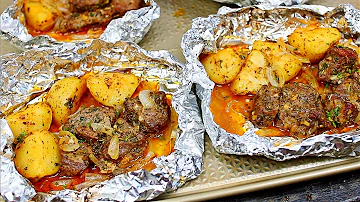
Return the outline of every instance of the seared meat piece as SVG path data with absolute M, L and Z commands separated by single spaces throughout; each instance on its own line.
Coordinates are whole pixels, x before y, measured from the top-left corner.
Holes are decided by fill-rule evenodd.
M 289 131 L 291 135 L 300 138 L 304 138 L 316 133 L 322 128 L 323 128 L 326 121 L 326 116 L 323 108 L 320 101 L 320 96 L 318 92 L 313 88 L 309 85 L 301 83 L 285 84 L 282 90 L 282 94 L 277 123 L 279 127 Z
M 116 159 L 112 159 L 108 152 L 110 141 L 113 136 L 107 136 L 107 138 L 104 142 L 100 142 L 99 146 L 99 150 L 93 150 L 95 155 L 100 159 L 115 161 L 119 161 L 123 159 L 125 155 L 129 157 L 130 155 L 132 159 L 136 159 L 144 154 L 141 152 L 133 152 L 136 151 L 143 151 L 147 146 L 147 142 L 145 134 L 140 131 L 138 126 L 133 126 L 128 123 L 125 119 L 119 118 L 116 122 L 114 126 L 115 131 L 115 135 L 119 137 L 119 157 Z
M 343 81 L 343 82 L 334 89 L 334 93 L 336 93 L 343 97 L 348 99 L 351 102 L 359 107 L 360 107 L 360 81 L 355 79 L 349 78 Z
M 91 26 L 97 26 L 102 25 L 106 26 L 111 20 L 115 10 L 110 7 L 108 7 L 103 9 L 98 9 L 94 11 L 85 12 L 81 13 L 72 13 L 68 15 L 63 16 L 58 19 L 53 29 L 55 31 L 59 32 L 78 31 L 82 31 L 82 27 L 83 28 Z
M 334 90 L 334 94 L 327 95 L 327 98 L 324 103 L 327 117 L 329 121 L 333 127 L 341 127 L 353 124 L 355 119 L 358 115 L 360 107 L 360 84 L 355 79 L 347 78 L 340 85 L 336 86 Z
M 153 133 L 162 129 L 167 124 L 170 119 L 170 108 L 166 102 L 166 94 L 163 92 L 141 91 L 140 94 L 145 94 L 142 102 L 139 97 L 142 95 L 135 98 L 128 98 L 124 103 L 125 108 L 124 115 L 126 119 L 135 125 L 139 125 L 141 131 L 147 133 Z M 143 107 L 143 104 L 148 105 Z
M 76 151 L 68 152 L 61 151 L 61 164 L 60 171 L 63 175 L 68 176 L 73 176 L 79 174 L 85 170 L 89 165 L 90 163 L 88 155 L 89 155 L 91 151 L 91 147 L 89 146 L 85 143 L 83 143 Z
M 327 99 L 325 101 L 324 107 L 326 111 L 326 115 L 329 122 L 330 122 L 329 127 L 342 127 L 347 125 L 351 125 L 355 122 L 354 121 L 358 114 L 358 110 L 356 106 L 350 102 L 347 98 L 338 94 L 329 94 L 331 95 L 327 95 Z
M 96 10 L 97 9 L 105 7 L 108 3 L 109 5 L 109 0 L 69 0 L 69 3 L 71 7 L 71 11 L 75 12 L 92 11 Z
M 105 128 L 110 128 L 114 123 L 116 119 L 116 113 L 115 109 L 106 107 L 96 107 L 92 106 L 87 108 L 80 108 L 77 112 L 72 115 L 66 124 L 64 124 L 63 129 L 69 131 L 74 134 L 80 139 L 84 139 L 88 141 L 88 142 L 93 141 L 99 139 L 99 135 L 104 133 Z M 98 130 L 94 130 L 94 124 L 103 126 L 104 130 Z
M 142 4 L 143 0 L 112 0 L 111 3 L 112 6 L 114 7 L 116 15 L 117 14 L 124 15 L 126 11 L 131 10 L 139 9 L 141 6 L 141 2 Z
M 320 80 L 328 82 L 335 84 L 338 84 L 348 77 L 354 72 L 356 68 L 355 64 L 357 60 L 357 53 L 353 50 L 349 48 L 337 46 L 333 46 L 329 48 L 325 57 L 319 64 L 319 76 Z
M 252 118 L 255 123 L 258 127 L 267 127 L 272 125 L 274 121 L 279 110 L 281 88 L 276 87 L 272 86 L 269 86 L 263 85 L 256 95 L 255 100 L 254 109 L 252 113 Z

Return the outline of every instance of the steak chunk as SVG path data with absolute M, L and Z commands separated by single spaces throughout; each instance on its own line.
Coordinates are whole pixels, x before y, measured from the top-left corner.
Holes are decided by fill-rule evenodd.
M 79 12 L 88 11 L 92 11 L 97 9 L 102 8 L 108 4 L 109 4 L 109 0 L 69 0 L 70 8 L 71 6 L 71 11 Z
M 131 10 L 139 9 L 141 6 L 141 2 L 142 4 L 143 0 L 112 0 L 111 3 L 112 6 L 114 7 L 116 15 L 117 14 L 124 15 L 126 11 Z
M 319 66 L 319 79 L 323 81 L 329 82 L 335 84 L 339 84 L 353 73 L 356 69 L 357 53 L 353 50 L 349 48 L 337 46 L 333 46 L 329 48 L 324 59 L 320 61 Z
M 272 125 L 274 121 L 279 110 L 280 102 L 280 100 L 281 88 L 276 87 L 272 86 L 269 86 L 263 85 L 256 95 L 255 100 L 253 113 L 252 111 L 252 118 L 255 123 L 258 127 L 267 127 Z
M 68 176 L 72 176 L 77 175 L 81 173 L 88 167 L 90 163 L 88 155 L 89 155 L 91 151 L 91 147 L 89 146 L 85 143 L 83 143 L 76 151 L 68 152 L 61 151 L 61 164 L 60 171 L 63 175 Z
M 142 100 L 149 106 L 144 106 L 140 99 L 140 95 L 134 98 L 128 98 L 124 103 L 125 110 L 124 113 L 125 119 L 132 123 L 135 125 L 139 125 L 141 131 L 147 133 L 152 133 L 161 130 L 167 124 L 170 119 L 170 108 L 166 102 L 166 94 L 163 92 L 141 91 L 140 94 L 143 93 L 146 100 Z
M 99 131 L 98 130 L 94 130 L 93 125 L 94 123 L 98 125 L 102 125 L 110 128 L 114 123 L 116 119 L 116 113 L 115 109 L 106 107 L 96 107 L 92 106 L 87 108 L 80 108 L 77 112 L 72 115 L 66 124 L 65 123 L 62 129 L 67 130 L 76 135 L 76 137 L 80 139 L 84 139 L 88 142 L 93 141 L 99 139 L 99 136 L 104 133 L 103 130 Z
M 305 138 L 313 134 L 318 134 L 319 129 L 323 128 L 326 121 L 326 117 L 325 112 L 321 104 L 320 100 L 320 96 L 318 92 L 313 88 L 309 85 L 301 83 L 285 84 L 282 90 L 282 97 L 280 102 L 279 115 L 277 122 L 277 125 L 281 128 L 289 131 L 291 135 L 300 138 Z

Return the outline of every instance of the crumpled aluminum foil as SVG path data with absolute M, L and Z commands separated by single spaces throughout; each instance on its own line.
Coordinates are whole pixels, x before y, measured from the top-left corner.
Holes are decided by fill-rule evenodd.
M 220 3 L 234 4 L 239 6 L 240 7 L 250 6 L 252 5 L 279 6 L 285 6 L 298 5 L 306 3 L 309 0 L 213 0 Z
M 0 144 L 0 163 L 1 167 L 0 178 L 0 192 L 5 201 L 25 201 L 32 198 L 36 201 L 56 201 L 60 199 L 64 201 L 123 201 L 150 200 L 165 192 L 172 191 L 183 185 L 186 181 L 196 178 L 202 171 L 202 156 L 204 149 L 204 130 L 196 97 L 192 89 L 192 83 L 188 79 L 191 72 L 183 71 L 183 65 L 167 51 L 145 51 L 135 44 L 130 42 L 118 42 L 114 44 L 107 43 L 100 40 L 95 40 L 90 44 L 86 45 L 80 44 L 69 44 L 45 50 L 29 50 L 18 55 L 12 54 L 1 56 L 0 75 L 0 126 L 1 135 Z M 158 81 L 160 85 L 160 90 L 173 95 L 172 105 L 178 114 L 178 129 L 173 153 L 153 160 L 157 167 L 150 172 L 143 170 L 136 171 L 117 176 L 109 180 L 79 192 L 72 190 L 57 191 L 52 194 L 39 193 L 33 198 L 36 193 L 25 178 L 17 172 L 11 159 L 13 155 L 12 147 L 13 135 L 4 117 L 14 109 L 18 108 L 43 92 L 51 86 L 55 80 L 70 76 L 80 76 L 89 71 L 111 71 L 120 69 L 131 69 L 132 73 L 152 81 Z M 35 102 L 38 97 L 30 102 Z
M 193 72 L 191 79 L 196 85 L 196 92 L 201 101 L 201 106 L 203 121 L 208 134 L 216 151 L 221 153 L 243 155 L 262 155 L 274 160 L 282 161 L 303 156 L 328 156 L 332 157 L 351 156 L 359 155 L 360 149 L 360 131 L 356 131 L 333 135 L 322 134 L 303 140 L 299 140 L 289 137 L 260 137 L 254 133 L 257 129 L 249 120 L 244 127 L 248 130 L 241 136 L 234 134 L 228 133 L 213 121 L 213 115 L 210 110 L 210 106 L 211 94 L 215 84 L 209 79 L 203 66 L 198 58 L 201 53 L 206 53 L 215 52 L 219 49 L 228 45 L 235 45 L 240 43 L 251 44 L 256 40 L 266 39 L 274 41 L 282 37 L 286 40 L 288 35 L 292 33 L 297 26 L 301 26 L 301 21 L 295 20 L 314 17 L 321 21 L 321 26 L 327 26 L 336 27 L 341 30 L 345 37 L 354 37 L 356 45 L 360 45 L 360 11 L 350 4 L 346 4 L 333 8 L 329 8 L 322 6 L 311 6 L 277 7 L 259 6 L 236 9 L 225 7 L 220 8 L 217 15 L 212 15 L 206 18 L 197 18 L 193 20 L 192 28 L 185 33 L 182 39 L 181 45 L 185 57 L 187 61 L 186 69 Z
M 160 6 L 153 0 L 143 0 L 148 6 L 135 10 L 127 11 L 123 17 L 111 20 L 111 21 L 106 28 L 100 37 L 103 41 L 114 43 L 118 41 L 129 41 L 139 43 L 148 31 L 155 20 L 160 17 Z M 60 42 L 48 36 L 44 35 L 34 37 L 29 34 L 27 28 L 21 23 L 19 19 L 15 19 L 14 17 L 17 11 L 22 7 L 16 6 L 20 0 L 15 0 L 13 4 L 6 9 L 0 16 L 0 36 L 15 46 L 22 50 L 26 50 L 34 48 L 47 48 L 61 45 L 65 43 L 71 43 L 80 42 L 87 43 L 93 39 L 83 40 L 73 40 L 69 42 Z

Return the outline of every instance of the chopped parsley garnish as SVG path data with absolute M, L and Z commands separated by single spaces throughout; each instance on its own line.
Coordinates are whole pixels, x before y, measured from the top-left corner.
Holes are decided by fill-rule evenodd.
M 330 111 L 326 111 L 326 114 L 327 118 L 332 124 L 335 128 L 340 124 L 334 120 L 333 117 L 337 117 L 338 116 L 340 111 L 340 107 L 335 107 L 334 109 Z
M 28 134 L 25 132 L 24 132 L 20 133 L 20 134 L 16 139 L 18 143 L 21 143 L 26 136 Z
M 341 79 L 343 78 L 342 74 L 339 72 L 337 75 L 338 78 Z

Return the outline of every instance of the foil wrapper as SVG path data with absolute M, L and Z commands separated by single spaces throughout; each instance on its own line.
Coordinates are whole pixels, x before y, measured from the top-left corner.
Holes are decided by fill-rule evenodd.
M 26 201 L 30 199 L 37 201 L 125 201 L 148 200 L 152 199 L 163 193 L 175 190 L 187 181 L 196 178 L 202 171 L 202 156 L 204 149 L 204 129 L 196 96 L 192 89 L 192 84 L 187 74 L 192 72 L 183 71 L 184 65 L 180 62 L 167 51 L 145 51 L 134 43 L 126 42 L 109 43 L 99 40 L 94 40 L 89 44 L 68 44 L 44 50 L 29 50 L 18 55 L 12 54 L 1 56 L 0 77 L 0 129 L 1 133 L 0 146 L 1 157 L 0 190 L 1 195 L 5 201 Z M 172 95 L 172 106 L 178 114 L 178 128 L 175 132 L 176 136 L 174 151 L 170 155 L 152 159 L 157 167 L 153 171 L 140 170 L 120 175 L 89 188 L 80 191 L 68 190 L 59 191 L 49 194 L 37 193 L 24 177 L 17 172 L 11 159 L 13 155 L 12 146 L 14 137 L 4 117 L 15 109 L 29 102 L 33 103 L 40 99 L 44 92 L 58 79 L 71 76 L 80 76 L 90 71 L 97 72 L 105 72 L 125 69 L 130 69 L 132 73 L 148 80 L 159 82 L 160 90 Z
M 213 0 L 220 3 L 233 4 L 242 7 L 254 5 L 275 6 L 287 6 L 298 5 L 303 4 L 307 2 L 307 0 Z
M 325 27 L 335 27 L 339 29 L 345 37 L 354 37 L 356 45 L 360 45 L 360 31 L 359 27 L 360 23 L 360 11 L 350 4 L 345 4 L 334 8 L 330 8 L 322 6 L 310 5 L 287 7 L 279 7 L 257 6 L 235 9 L 224 7 L 219 9 L 218 14 L 210 16 L 206 18 L 197 18 L 193 20 L 192 28 L 185 33 L 182 39 L 181 46 L 185 57 L 187 61 L 186 69 L 193 72 L 190 79 L 196 84 L 196 92 L 201 101 L 201 107 L 203 120 L 206 130 L 216 151 L 221 153 L 243 155 L 258 155 L 265 156 L 271 159 L 280 161 L 305 156 L 328 156 L 332 157 L 353 156 L 359 155 L 360 147 L 360 130 L 356 131 L 339 134 L 321 134 L 302 140 L 295 139 L 291 137 L 261 137 L 255 134 L 258 129 L 248 120 L 243 127 L 247 131 L 241 136 L 227 132 L 213 121 L 214 117 L 210 110 L 211 94 L 215 84 L 208 77 L 201 62 L 198 60 L 200 53 L 206 53 L 217 52 L 217 50 L 228 45 L 247 44 L 251 45 L 255 40 L 269 40 L 276 41 L 281 37 L 287 40 L 287 36 L 291 34 L 297 26 L 304 26 L 300 20 L 316 18 Z
M 103 41 L 114 43 L 118 41 L 128 41 L 138 43 L 142 40 L 145 35 L 149 30 L 153 22 L 160 17 L 160 6 L 153 0 L 143 0 L 148 6 L 135 10 L 127 11 L 123 17 L 111 20 L 100 37 Z M 89 43 L 92 39 L 81 39 L 64 42 L 57 41 L 57 40 L 46 35 L 42 35 L 34 37 L 28 33 L 28 29 L 22 24 L 18 18 L 15 18 L 17 12 L 18 12 L 22 9 L 18 5 L 21 0 L 17 0 L 3 12 L 0 17 L 0 36 L 21 50 L 26 50 L 36 48 L 47 48 L 61 45 L 65 43 Z

